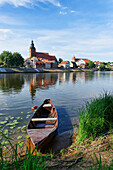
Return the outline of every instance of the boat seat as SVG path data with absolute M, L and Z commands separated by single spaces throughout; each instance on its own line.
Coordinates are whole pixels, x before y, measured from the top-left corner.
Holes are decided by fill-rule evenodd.
M 46 124 L 47 123 L 41 123 L 43 124 L 39 124 L 35 125 L 35 128 L 52 128 L 54 125 L 54 123 L 50 123 Z
M 51 118 L 33 118 L 30 120 L 35 121 L 53 121 L 58 119 L 55 117 Z
M 52 105 L 50 104 L 44 104 L 43 107 L 52 107 Z

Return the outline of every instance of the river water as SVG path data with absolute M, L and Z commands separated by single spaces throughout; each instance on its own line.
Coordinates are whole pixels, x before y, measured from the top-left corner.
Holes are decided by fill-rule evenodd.
M 91 100 L 93 98 L 98 96 L 106 91 L 112 93 L 113 91 L 113 72 L 102 72 L 98 71 L 93 73 L 89 72 L 76 72 L 67 73 L 69 72 L 61 73 L 41 73 L 31 74 L 33 73 L 25 74 L 21 73 L 13 74 L 0 74 L 0 129 L 4 129 L 4 130 L 8 129 L 8 132 L 18 136 L 19 132 L 20 138 L 22 137 L 21 133 L 26 133 L 26 127 L 33 113 L 31 109 L 34 105 L 40 106 L 46 98 L 50 98 L 55 106 L 57 110 L 59 123 L 58 132 L 59 134 L 68 130 L 72 129 L 75 125 L 78 116 L 78 112 L 80 108 L 84 106 L 86 102 Z

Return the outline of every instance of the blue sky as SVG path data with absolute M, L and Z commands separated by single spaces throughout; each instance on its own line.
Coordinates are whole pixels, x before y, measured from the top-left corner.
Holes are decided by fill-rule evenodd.
M 65 60 L 71 60 L 73 56 L 81 58 L 85 58 L 89 59 L 93 61 L 113 61 L 113 0 L 0 0 L 0 54 L 5 50 L 13 52 L 18 52 L 25 58 L 29 57 L 29 47 L 32 39 L 34 42 L 37 52 L 48 52 L 52 55 L 54 55 L 58 58 L 62 58 Z

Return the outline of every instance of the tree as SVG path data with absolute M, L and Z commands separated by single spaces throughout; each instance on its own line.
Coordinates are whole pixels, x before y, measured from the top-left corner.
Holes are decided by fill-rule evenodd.
M 64 60 L 61 58 L 60 58 L 59 59 L 58 63 L 60 63 Z
M 4 65 L 9 66 L 23 66 L 24 62 L 24 60 L 22 56 L 20 56 L 22 55 L 17 52 L 15 52 L 12 54 L 11 52 L 7 51 L 3 51 L 3 52 L 0 56 L 0 63 L 1 61 Z
M 88 69 L 93 68 L 95 68 L 95 65 L 93 61 L 88 61 L 87 66 Z
M 104 71 L 105 70 L 105 66 L 104 63 L 101 63 L 99 67 L 100 72 L 101 71 Z
M 8 51 L 3 51 L 0 56 L 0 60 L 3 64 L 4 62 L 4 65 L 9 65 L 9 61 L 10 61 L 12 57 L 12 53 Z
M 14 52 L 13 55 L 13 66 L 23 66 L 24 62 L 24 60 L 22 56 L 20 56 L 22 55 L 17 52 Z

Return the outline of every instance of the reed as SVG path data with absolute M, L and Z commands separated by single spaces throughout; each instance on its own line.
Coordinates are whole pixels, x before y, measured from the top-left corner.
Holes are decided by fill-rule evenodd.
M 111 163 L 110 165 L 104 164 L 106 163 L 102 164 L 101 156 L 99 153 L 99 158 L 97 157 L 95 153 L 94 154 L 94 158 L 92 159 L 93 165 L 89 167 L 89 170 L 113 170 L 113 163 Z M 112 160 L 112 162 L 113 162 L 113 161 Z
M 93 139 L 101 134 L 108 132 L 112 127 L 113 129 L 113 96 L 105 92 L 105 93 L 101 95 L 97 98 L 94 98 L 90 103 L 88 102 L 85 107 L 80 111 L 78 133 L 77 140 L 79 141 L 83 141 L 87 138 Z
M 30 169 L 35 170 L 39 170 L 48 169 L 46 168 L 47 164 L 46 162 L 48 158 L 48 157 L 45 156 L 45 157 L 38 156 L 36 153 L 36 155 L 32 155 L 30 151 L 30 148 L 26 147 L 26 151 L 24 155 L 24 157 L 22 152 L 18 152 L 19 144 L 17 144 L 13 145 L 11 142 L 12 139 L 11 139 L 5 135 L 4 136 L 3 132 L 0 132 L 0 136 L 2 136 L 2 140 L 4 138 L 6 139 L 10 146 L 10 148 L 6 153 L 4 149 L 5 145 L 0 144 L 0 169 L 3 170 L 13 170 L 11 169 L 18 170 L 32 170 Z

